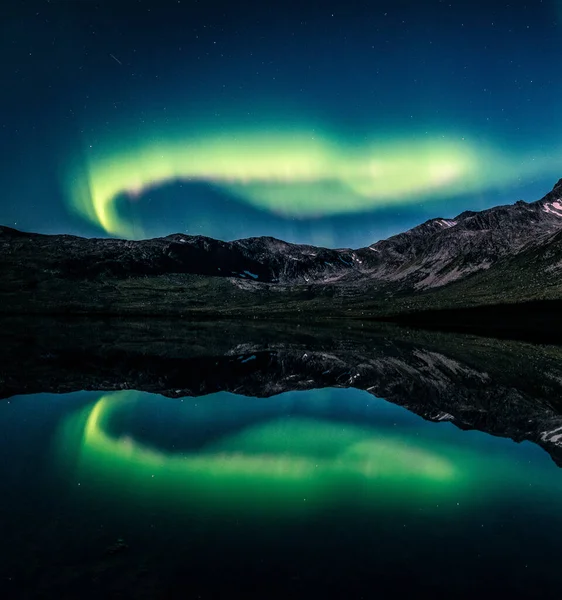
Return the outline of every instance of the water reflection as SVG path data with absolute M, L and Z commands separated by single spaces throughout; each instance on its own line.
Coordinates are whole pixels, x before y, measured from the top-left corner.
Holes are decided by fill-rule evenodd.
M 196 398 L 169 399 L 136 392 L 120 392 L 102 395 L 97 401 L 66 417 L 57 434 L 57 466 L 71 484 L 80 483 L 80 493 L 87 491 L 98 498 L 126 504 L 135 500 L 176 511 L 235 512 L 242 516 L 272 518 L 325 509 L 330 506 L 345 506 L 373 512 L 420 509 L 456 511 L 529 493 L 529 489 L 555 495 L 562 491 L 562 472 L 552 481 L 553 466 L 545 453 L 530 444 L 515 445 L 512 441 L 492 438 L 476 432 L 462 433 L 450 423 L 429 423 L 403 409 L 361 391 L 331 389 L 283 394 L 271 399 L 252 399 L 225 393 Z
M 111 323 L 74 320 L 63 325 L 42 322 L 0 328 L 0 397 L 0 441 L 2 494 L 0 500 L 0 597 L 34 598 L 225 598 L 235 594 L 250 598 L 316 598 L 418 597 L 421 589 L 438 597 L 550 597 L 562 587 L 557 550 L 562 533 L 562 438 L 562 351 L 561 347 L 392 329 L 347 328 L 292 331 L 284 326 L 173 322 Z

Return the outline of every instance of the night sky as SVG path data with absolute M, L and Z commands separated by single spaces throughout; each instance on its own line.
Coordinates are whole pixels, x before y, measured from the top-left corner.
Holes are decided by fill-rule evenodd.
M 3 0 L 0 4 L 1 89 L 0 102 L 0 223 L 28 231 L 139 238 L 182 232 L 226 239 L 263 235 L 334 247 L 366 245 L 434 217 L 451 217 L 467 209 L 477 210 L 501 203 L 539 199 L 562 175 L 562 0 L 467 1 L 292 1 L 137 0 L 105 2 L 85 0 Z

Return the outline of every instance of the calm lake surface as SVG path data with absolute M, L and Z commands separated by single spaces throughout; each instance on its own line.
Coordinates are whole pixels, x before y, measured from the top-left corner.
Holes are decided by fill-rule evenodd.
M 433 423 L 360 389 L 326 389 L 283 393 L 264 399 L 223 392 L 198 397 L 172 398 L 132 391 L 20 395 L 0 402 L 0 433 L 2 497 L 0 501 L 1 573 L 5 597 L 52 598 L 125 598 L 338 597 L 342 598 L 409 597 L 552 597 L 562 586 L 559 551 L 562 534 L 562 471 L 544 449 L 528 441 L 519 443 L 477 431 L 463 431 L 445 419 Z

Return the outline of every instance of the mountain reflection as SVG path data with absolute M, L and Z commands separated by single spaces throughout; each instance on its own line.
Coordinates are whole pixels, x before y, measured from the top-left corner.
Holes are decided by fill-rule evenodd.
M 92 390 L 103 392 L 135 390 L 176 398 L 208 396 L 218 392 L 229 392 L 242 396 L 270 399 L 289 392 L 334 388 L 359 390 L 406 408 L 430 421 L 448 421 L 462 429 L 474 429 L 519 441 L 529 440 L 543 447 L 558 465 L 562 464 L 562 349 L 554 344 L 548 346 L 470 336 L 419 331 L 362 323 L 334 323 L 329 326 L 308 326 L 268 323 L 196 323 L 180 321 L 80 321 L 35 320 L 3 322 L 0 328 L 0 397 L 34 393 Z M 213 425 L 214 437 L 226 435 L 238 425 L 246 427 L 274 417 L 269 408 L 278 402 L 271 400 L 249 410 L 247 404 L 234 411 L 217 405 Z M 194 448 L 209 441 L 201 428 L 191 428 L 189 435 L 178 435 L 174 443 Z M 302 413 L 307 418 L 324 419 L 326 414 L 313 412 L 311 406 Z M 355 424 L 363 428 L 363 415 L 356 415 Z M 328 413 L 335 408 L 324 402 L 322 411 Z M 346 412 L 340 403 L 338 415 Z
M 440 597 L 473 598 L 488 593 L 512 598 L 550 595 L 561 586 L 556 549 L 562 530 L 559 507 L 562 499 L 562 350 L 557 346 L 396 328 L 365 323 L 299 324 L 163 321 L 13 319 L 0 327 L 0 398 L 0 448 L 2 455 L 4 553 L 0 552 L 0 585 L 8 585 L 8 597 L 96 598 L 100 596 L 166 599 L 169 590 L 181 590 L 181 597 L 229 597 L 233 590 L 273 590 L 264 595 L 274 598 L 330 596 L 358 598 L 380 591 L 383 597 L 414 597 L 424 588 Z

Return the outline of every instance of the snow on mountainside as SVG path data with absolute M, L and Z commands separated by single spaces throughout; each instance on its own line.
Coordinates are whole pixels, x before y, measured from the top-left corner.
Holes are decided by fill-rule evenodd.
M 499 260 L 510 255 L 514 255 L 531 246 L 538 246 L 562 228 L 562 178 L 550 193 L 541 200 L 531 203 L 519 201 L 513 205 L 499 206 L 479 212 L 466 211 L 451 220 L 433 219 L 406 232 L 376 243 L 367 249 L 377 253 L 375 260 L 371 260 L 372 268 L 369 275 L 381 281 L 399 282 L 399 288 L 420 290 L 438 287 L 463 278 L 476 272 L 488 269 Z M 364 251 L 364 256 L 373 256 L 368 251 Z

